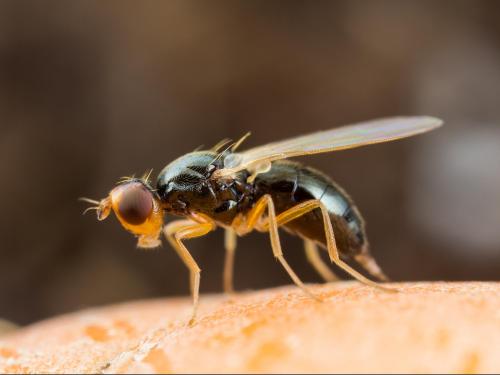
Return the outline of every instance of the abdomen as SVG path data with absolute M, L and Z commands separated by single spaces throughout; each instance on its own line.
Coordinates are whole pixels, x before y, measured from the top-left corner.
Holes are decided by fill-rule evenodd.
M 351 256 L 360 253 L 366 241 L 364 230 L 364 224 L 359 212 L 352 201 L 345 192 L 324 174 L 310 167 L 306 167 L 299 163 L 287 161 L 276 161 L 269 172 L 258 175 L 255 181 L 256 199 L 266 194 L 271 194 L 278 214 L 285 211 L 304 201 L 311 200 L 320 200 L 327 209 L 332 223 L 336 241 L 339 252 L 345 256 Z M 316 209 L 284 225 L 285 229 L 292 233 L 311 240 L 326 247 L 325 233 L 320 209 Z

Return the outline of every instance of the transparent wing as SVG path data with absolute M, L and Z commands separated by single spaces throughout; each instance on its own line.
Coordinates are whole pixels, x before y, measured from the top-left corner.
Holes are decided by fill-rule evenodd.
M 247 150 L 240 153 L 228 155 L 224 162 L 224 169 L 219 170 L 219 175 L 229 175 L 244 169 L 253 169 L 257 166 L 277 160 L 303 155 L 315 154 L 347 149 L 377 143 L 386 142 L 411 136 L 429 131 L 441 126 L 442 120 L 431 117 L 395 117 L 370 121 L 327 130 L 272 143 Z

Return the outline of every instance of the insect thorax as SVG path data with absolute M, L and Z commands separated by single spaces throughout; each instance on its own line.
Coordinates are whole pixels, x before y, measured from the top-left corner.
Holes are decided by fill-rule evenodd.
M 200 151 L 184 155 L 171 163 L 161 171 L 158 177 L 156 189 L 166 212 L 176 215 L 188 216 L 190 212 L 201 213 L 224 225 L 230 225 L 233 219 L 241 212 L 246 210 L 253 203 L 253 185 L 247 183 L 248 174 L 245 170 L 233 176 L 222 178 L 214 178 L 213 173 L 224 166 L 222 158 L 217 158 L 218 154 L 211 151 Z

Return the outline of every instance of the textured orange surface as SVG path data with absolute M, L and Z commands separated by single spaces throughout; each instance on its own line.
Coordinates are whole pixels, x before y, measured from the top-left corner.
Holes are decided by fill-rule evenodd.
M 321 304 L 305 296 L 295 286 L 239 294 L 231 300 L 223 296 L 202 296 L 198 322 L 192 328 L 186 325 L 190 311 L 190 301 L 186 299 L 168 299 L 135 302 L 83 311 L 41 322 L 0 338 L 0 371 L 17 373 L 36 372 L 122 373 L 127 372 L 361 372 L 456 372 L 476 373 L 500 372 L 500 283 L 434 283 L 398 284 L 403 292 L 396 294 L 386 293 L 352 283 L 345 282 L 312 287 L 326 300 Z

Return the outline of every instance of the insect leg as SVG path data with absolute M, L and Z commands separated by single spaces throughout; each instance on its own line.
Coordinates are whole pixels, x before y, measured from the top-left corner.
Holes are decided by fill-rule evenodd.
M 261 225 L 259 225 L 258 221 L 262 216 L 267 206 L 268 216 L 266 220 L 268 224 L 268 230 L 270 234 L 270 238 L 274 256 L 275 256 L 297 286 L 301 288 L 304 292 L 313 298 L 321 301 L 320 298 L 313 294 L 303 283 L 290 266 L 283 256 L 278 230 L 278 224 L 276 220 L 276 216 L 274 204 L 270 195 L 265 195 L 259 199 L 259 200 L 249 214 L 247 224 L 249 230 Z
M 314 242 L 305 239 L 304 243 L 307 259 L 325 281 L 331 281 L 338 280 L 338 278 L 328 267 L 323 261 L 318 253 L 318 250 Z M 276 220 L 279 226 L 284 225 L 289 222 L 296 219 L 301 216 L 319 207 L 319 200 L 308 200 L 310 201 L 303 202 L 283 212 L 276 217 Z M 269 224 L 265 221 L 262 225 L 263 229 L 268 229 Z
M 323 219 L 328 251 L 331 261 L 346 272 L 359 281 L 367 285 L 380 289 L 391 292 L 397 292 L 396 289 L 389 288 L 379 284 L 367 278 L 355 270 L 347 264 L 340 259 L 339 253 L 336 244 L 333 230 L 329 214 L 325 206 L 319 201 L 319 207 L 321 211 Z
M 309 240 L 304 240 L 304 244 L 306 256 L 311 265 L 314 267 L 317 272 L 326 282 L 331 282 L 339 279 L 328 267 L 321 258 L 318 249 L 316 245 L 313 241 Z
M 180 255 L 182 260 L 184 261 L 184 258 L 181 256 L 182 250 L 178 245 L 176 240 L 174 234 L 184 228 L 187 228 L 197 224 L 191 220 L 176 220 L 164 226 L 163 230 L 164 234 L 171 246 Z M 189 278 L 190 284 L 190 288 L 191 294 L 193 291 L 193 282 L 194 284 L 193 272 L 189 272 L 191 273 Z M 186 265 L 189 269 L 191 271 L 191 267 L 185 262 Z
M 209 221 L 205 222 L 195 222 L 188 220 L 180 220 L 167 224 L 164 228 L 164 232 L 166 237 L 172 246 L 177 252 L 190 271 L 190 278 L 191 292 L 193 300 L 193 306 L 192 315 L 189 323 L 191 324 L 195 321 L 199 298 L 200 274 L 201 270 L 181 240 L 203 236 L 215 229 L 215 224 Z
M 321 210 L 327 243 L 327 249 L 331 261 L 359 281 L 365 284 L 381 289 L 391 291 L 396 291 L 396 290 L 380 285 L 362 275 L 340 259 L 331 222 L 328 211 L 324 205 L 318 200 L 310 200 L 301 203 L 283 212 L 276 217 L 277 225 L 283 225 L 305 214 L 306 213 L 318 208 Z M 266 222 L 261 225 L 262 229 L 266 229 L 271 223 Z
M 235 231 L 231 229 L 225 229 L 225 249 L 226 251 L 225 256 L 225 260 L 223 277 L 223 281 L 224 293 L 229 294 L 234 293 L 233 282 L 234 258 L 237 242 L 237 236 Z

